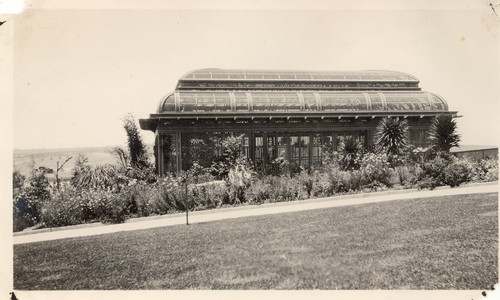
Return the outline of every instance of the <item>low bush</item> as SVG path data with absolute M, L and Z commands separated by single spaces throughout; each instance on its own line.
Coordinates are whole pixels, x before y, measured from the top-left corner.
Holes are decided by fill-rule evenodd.
M 498 165 L 498 160 L 494 158 L 493 159 L 489 158 L 488 159 L 482 160 L 480 164 L 481 167 L 484 171 L 484 176 L 481 180 L 488 181 L 497 181 L 499 172 Z
M 266 178 L 271 188 L 269 195 L 270 195 L 269 202 L 280 202 L 287 201 L 300 200 L 308 198 L 306 190 L 297 177 L 283 176 L 274 177 L 276 176 L 271 176 Z
M 227 203 L 228 193 L 228 189 L 224 181 L 214 181 L 216 182 L 211 182 L 194 185 L 189 186 L 188 190 L 188 194 L 189 204 L 190 209 L 198 210 L 211 209 L 221 207 L 223 203 Z
M 146 200 L 148 213 L 151 214 L 158 215 L 170 213 L 176 211 L 181 211 L 185 209 L 185 188 L 178 178 L 171 176 L 166 176 L 158 180 L 157 184 L 152 187 L 148 194 L 150 196 Z
M 331 196 L 335 193 L 335 189 L 333 187 L 333 181 L 329 173 L 316 171 L 311 174 L 311 175 L 313 179 L 313 183 L 312 188 L 310 195 L 313 197 L 326 197 Z
M 271 197 L 270 192 L 273 187 L 268 183 L 261 179 L 255 181 L 250 185 L 246 191 L 246 201 L 252 204 L 259 204 L 263 203 Z
M 50 201 L 46 202 L 41 211 L 41 217 L 45 226 L 50 227 L 55 227 L 79 224 L 84 223 L 87 219 L 85 211 L 88 210 L 88 206 L 86 202 L 87 199 L 81 196 L 75 188 L 66 184 L 62 184 L 58 190 L 56 190 L 52 193 Z
M 361 180 L 362 190 L 378 190 L 387 188 L 393 185 L 392 181 L 393 173 L 394 172 L 389 163 L 387 154 L 383 153 L 368 153 L 363 156 L 360 160 L 359 165 L 360 163 Z
M 40 211 L 40 203 L 35 199 L 29 197 L 24 191 L 20 191 L 14 195 L 13 204 L 13 231 L 15 232 L 24 230 L 24 229 L 32 226 L 39 222 L 40 216 L 39 209 Z
M 105 210 L 100 212 L 99 217 L 102 223 L 122 223 L 129 217 L 130 211 L 130 204 L 127 199 L 123 197 L 121 193 L 110 193 L 106 199 L 105 206 Z
M 405 188 L 413 188 L 418 186 L 420 175 L 421 177 L 422 170 L 420 166 L 416 164 L 411 164 L 407 165 L 402 165 L 395 167 L 394 171 L 397 177 L 399 184 Z
M 445 175 L 444 171 L 446 167 L 450 164 L 450 158 L 445 158 L 437 155 L 434 159 L 429 160 L 422 163 L 421 167 L 422 171 L 418 179 L 418 188 L 422 189 L 426 188 L 433 189 L 436 187 L 445 185 Z
M 308 171 L 303 170 L 295 177 L 300 185 L 300 188 L 305 192 L 305 196 L 308 198 L 312 197 L 313 188 L 316 181 L 317 181 L 318 173 L 317 171 L 312 172 L 311 175 Z
M 20 231 L 40 223 L 41 219 L 41 210 L 45 202 L 49 201 L 51 187 L 47 178 L 46 177 L 46 169 L 42 168 L 33 170 L 27 184 L 19 181 L 18 175 L 14 172 L 13 176 L 17 180 L 13 182 L 13 231 Z
M 443 183 L 452 187 L 456 187 L 471 180 L 472 172 L 475 168 L 473 164 L 470 164 L 468 160 L 453 159 L 449 165 L 444 168 L 443 173 Z

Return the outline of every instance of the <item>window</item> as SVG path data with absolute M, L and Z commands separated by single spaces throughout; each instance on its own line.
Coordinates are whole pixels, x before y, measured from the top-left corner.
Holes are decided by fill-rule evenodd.
M 309 150 L 310 136 L 291 136 L 290 139 L 291 150 L 290 161 L 292 163 L 305 168 L 309 168 Z
M 313 136 L 312 143 L 312 165 L 315 166 L 321 166 L 322 164 L 323 149 L 322 144 L 322 138 L 320 134 L 317 134 Z

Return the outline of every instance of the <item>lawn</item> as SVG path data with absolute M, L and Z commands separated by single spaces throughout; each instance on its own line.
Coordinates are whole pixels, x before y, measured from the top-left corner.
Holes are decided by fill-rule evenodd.
M 128 289 L 490 289 L 498 280 L 498 195 L 493 193 L 404 200 L 218 221 L 191 225 L 185 225 L 18 245 L 14 245 L 14 287 L 18 290 Z

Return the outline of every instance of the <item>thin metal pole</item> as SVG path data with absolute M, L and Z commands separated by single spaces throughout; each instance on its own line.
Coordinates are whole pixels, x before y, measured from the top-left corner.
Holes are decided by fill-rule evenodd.
M 186 218 L 186 225 L 189 225 L 188 216 L 188 187 L 187 182 L 186 180 L 185 187 L 185 202 Z

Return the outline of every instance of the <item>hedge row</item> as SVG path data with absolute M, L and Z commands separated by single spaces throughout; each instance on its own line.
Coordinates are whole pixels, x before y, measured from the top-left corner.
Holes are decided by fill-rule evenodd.
M 233 167 L 224 181 L 215 181 L 198 166 L 182 176 L 175 177 L 169 176 L 163 177 L 152 183 L 140 180 L 132 180 L 119 189 L 96 187 L 91 188 L 77 187 L 68 182 L 63 183 L 59 189 L 50 189 L 43 200 L 36 198 L 29 191 L 40 187 L 34 184 L 17 192 L 14 201 L 14 229 L 19 230 L 37 223 L 52 227 L 78 224 L 95 221 L 116 223 L 123 222 L 126 218 L 168 214 L 185 210 L 187 205 L 190 210 L 201 210 L 245 203 L 252 204 L 299 200 L 317 197 L 324 197 L 349 193 L 384 190 L 396 185 L 406 188 L 433 188 L 443 185 L 455 186 L 472 181 L 491 181 L 498 180 L 498 160 L 489 159 L 478 162 L 466 158 L 444 157 L 438 156 L 428 161 L 412 162 L 395 166 L 389 164 L 386 155 L 369 153 L 358 159 L 359 168 L 352 170 L 342 170 L 337 163 L 332 163 L 319 170 L 309 172 L 303 171 L 293 176 L 286 174 L 279 176 L 258 176 L 243 165 Z

